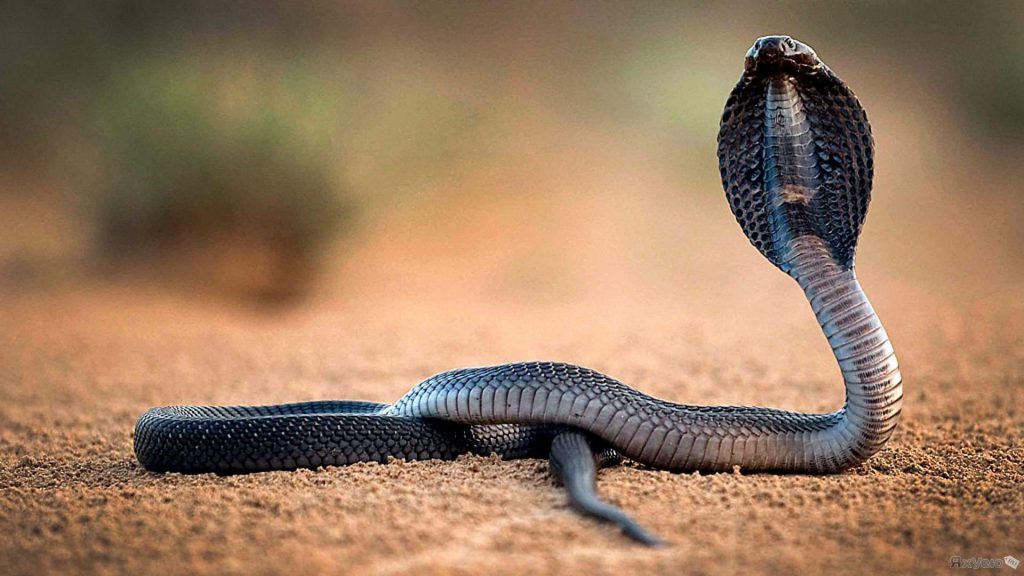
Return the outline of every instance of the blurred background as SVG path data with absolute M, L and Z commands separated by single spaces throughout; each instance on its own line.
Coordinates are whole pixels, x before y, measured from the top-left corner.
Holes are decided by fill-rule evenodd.
M 595 301 L 612 308 L 645 299 L 671 298 L 695 305 L 711 291 L 728 301 L 788 283 L 750 247 L 731 217 L 718 178 L 715 137 L 723 102 L 741 70 L 743 54 L 758 35 L 787 33 L 809 44 L 860 96 L 874 127 L 877 145 L 875 192 L 859 255 L 862 268 L 887 280 L 881 289 L 959 301 L 1022 295 L 1024 218 L 1024 4 L 1017 2 L 614 3 L 610 2 L 144 2 L 138 0 L 5 2 L 0 29 L 0 295 L 52 292 L 108 285 L 153 287 L 186 297 L 259 306 L 371 298 L 410 302 L 468 299 L 513 306 Z

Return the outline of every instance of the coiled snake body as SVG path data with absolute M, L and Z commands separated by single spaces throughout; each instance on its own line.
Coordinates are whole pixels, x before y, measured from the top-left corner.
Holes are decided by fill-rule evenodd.
M 176 406 L 152 409 L 143 414 L 135 428 L 135 454 L 145 468 L 156 471 L 237 473 L 400 459 L 451 459 L 462 453 L 497 454 L 507 458 L 547 457 L 578 510 L 622 525 L 627 534 L 646 543 L 659 542 L 614 507 L 598 500 L 594 492 L 595 470 L 624 456 L 650 467 L 677 471 L 727 471 L 738 465 L 744 471 L 831 473 L 859 464 L 880 449 L 897 426 L 902 400 L 901 376 L 890 341 L 855 277 L 853 263 L 856 243 L 866 212 L 871 189 L 873 142 L 866 115 L 852 91 L 806 46 L 786 36 L 761 37 L 746 55 L 743 75 L 730 95 L 722 118 L 718 149 L 722 179 L 731 209 L 746 235 L 765 257 L 799 282 L 838 361 L 846 386 L 846 403 L 838 412 L 805 414 L 767 408 L 682 405 L 653 398 L 593 370 L 568 364 L 537 362 L 452 370 L 425 380 L 392 405 L 363 402 L 328 401 L 257 407 L 208 407 Z

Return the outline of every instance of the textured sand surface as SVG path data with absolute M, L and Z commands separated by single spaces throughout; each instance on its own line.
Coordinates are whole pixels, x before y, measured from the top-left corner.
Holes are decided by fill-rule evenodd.
M 709 166 L 707 180 L 683 195 L 630 146 L 571 141 L 577 153 L 522 181 L 500 170 L 459 175 L 467 196 L 440 190 L 388 211 L 348 241 L 345 257 L 322 295 L 292 310 L 262 310 L 180 285 L 164 289 L 122 278 L 90 280 L 56 269 L 0 288 L 0 572 L 14 574 L 613 574 L 946 573 L 950 557 L 1024 557 L 1024 412 L 1024 272 L 1018 243 L 1022 209 L 1010 178 L 979 187 L 969 174 L 950 173 L 939 188 L 917 178 L 932 168 L 924 153 L 880 146 L 877 193 L 858 254 L 858 276 L 891 336 L 905 377 L 904 420 L 892 441 L 865 466 L 827 477 L 730 474 L 674 474 L 628 465 L 600 472 L 599 492 L 672 544 L 663 550 L 640 549 L 615 531 L 573 514 L 541 461 L 506 462 L 480 458 L 228 477 L 148 474 L 135 463 L 131 434 L 135 420 L 149 406 L 173 404 L 264 404 L 325 398 L 394 401 L 423 377 L 456 367 L 526 360 L 556 360 L 588 365 L 658 397 L 688 403 L 774 406 L 805 411 L 831 411 L 843 403 L 838 369 L 797 285 L 766 263 L 739 233 Z M 29 222 L 50 223 L 42 237 L 74 241 L 65 221 L 15 210 L 3 213 L 4 230 Z M 899 135 L 897 116 L 874 115 L 879 133 Z M 910 133 L 906 141 L 940 142 L 934 135 Z
M 11 295 L 0 317 L 0 572 L 15 574 L 296 574 L 300 573 L 611 574 L 656 573 L 945 573 L 950 557 L 1023 557 L 1024 315 L 1013 290 L 984 299 L 957 299 L 913 289 L 884 274 L 861 276 L 896 344 L 906 379 L 905 420 L 892 442 L 867 465 L 830 477 L 729 474 L 675 474 L 626 465 L 600 473 L 599 491 L 672 544 L 663 550 L 642 549 L 609 528 L 574 515 L 541 462 L 466 457 L 455 462 L 399 463 L 232 477 L 147 474 L 133 460 L 131 431 L 136 418 L 148 406 L 173 403 L 270 403 L 319 398 L 359 398 L 391 402 L 421 378 L 451 367 L 529 359 L 555 359 L 586 364 L 660 397 L 693 403 L 760 404 L 807 410 L 831 410 L 841 403 L 841 386 L 825 343 L 795 285 L 771 270 L 740 282 L 696 285 L 677 300 L 612 298 L 547 305 L 369 297 L 327 298 L 297 312 L 263 312 L 146 289 L 98 285 Z

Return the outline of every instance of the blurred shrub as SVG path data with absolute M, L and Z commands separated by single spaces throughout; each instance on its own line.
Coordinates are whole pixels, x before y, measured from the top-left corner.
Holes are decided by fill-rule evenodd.
M 328 243 L 351 212 L 338 183 L 340 147 L 336 136 L 345 118 L 337 89 L 321 79 L 328 76 L 309 64 L 290 62 L 288 67 L 230 57 L 212 61 L 207 57 L 150 61 L 119 67 L 99 99 L 96 152 L 103 167 L 93 187 L 101 249 L 107 259 L 133 258 L 214 286 L 276 299 L 300 295 L 308 289 Z

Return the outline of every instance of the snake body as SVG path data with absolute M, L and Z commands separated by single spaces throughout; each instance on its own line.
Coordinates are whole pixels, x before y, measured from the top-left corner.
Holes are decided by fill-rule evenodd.
M 738 466 L 745 471 L 834 473 L 859 464 L 879 450 L 896 428 L 902 405 L 901 375 L 890 341 L 855 276 L 853 259 L 871 191 L 873 142 L 867 118 L 855 95 L 807 46 L 783 35 L 760 38 L 746 55 L 743 74 L 728 99 L 722 118 L 718 149 L 723 184 L 732 211 L 748 239 L 767 259 L 799 282 L 838 361 L 846 389 L 846 404 L 836 412 L 812 414 L 757 407 L 683 405 L 654 398 L 589 368 L 555 362 L 531 362 L 452 370 L 430 377 L 393 404 L 334 401 L 255 407 L 165 407 L 148 410 L 135 425 L 135 452 L 142 466 L 155 471 L 238 473 L 397 459 L 450 459 L 464 453 L 501 455 L 507 458 L 549 457 L 553 471 L 565 484 L 573 504 L 581 511 L 619 524 L 634 538 L 649 543 L 658 542 L 617 509 L 594 496 L 595 470 L 624 456 L 647 466 L 674 471 L 728 471 Z

